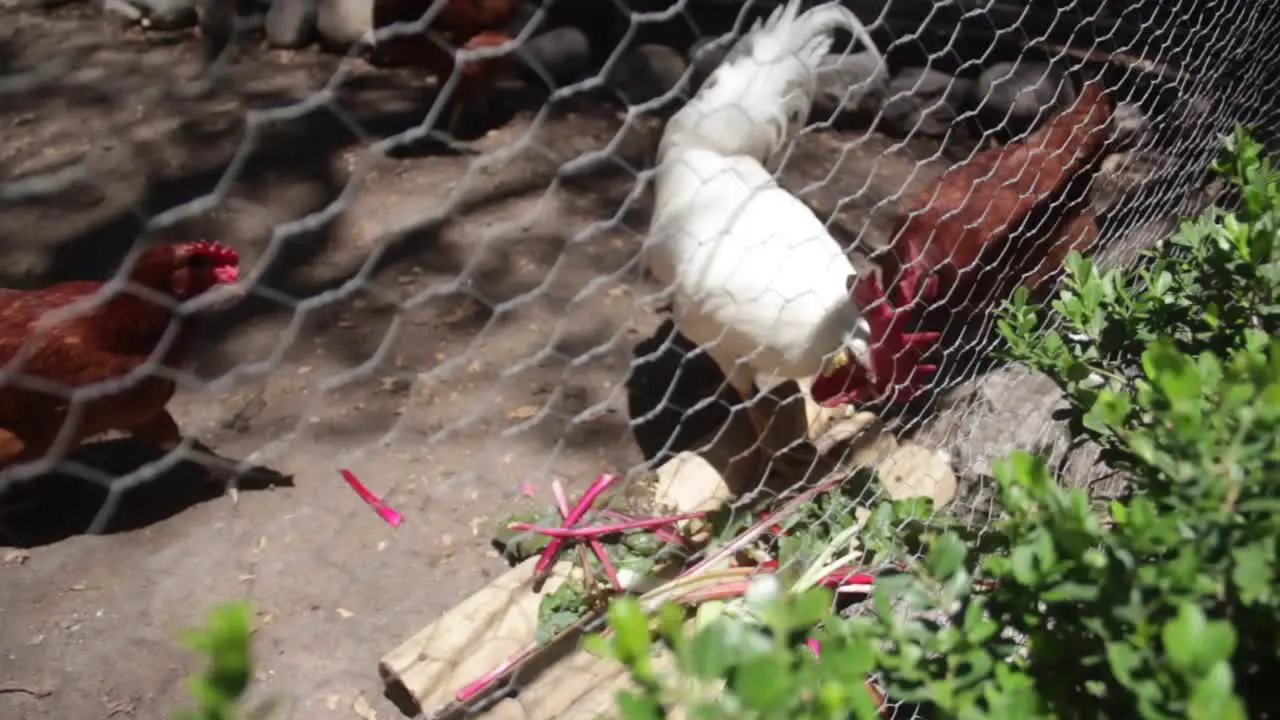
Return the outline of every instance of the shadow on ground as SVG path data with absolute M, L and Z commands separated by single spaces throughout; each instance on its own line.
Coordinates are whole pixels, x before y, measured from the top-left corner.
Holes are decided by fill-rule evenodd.
M 178 514 L 195 505 L 213 500 L 226 494 L 229 477 L 221 470 L 202 465 L 192 460 L 183 460 L 152 478 L 123 489 L 118 489 L 76 473 L 57 471 L 15 482 L 0 494 L 0 544 L 21 548 L 39 547 L 82 534 L 112 534 L 140 529 Z M 124 478 L 165 457 L 161 451 L 125 438 L 85 445 L 68 459 L 109 477 Z M 235 478 L 236 489 L 251 491 L 293 486 L 292 479 L 273 470 L 257 467 Z M 99 517 L 105 514 L 105 520 L 98 529 Z

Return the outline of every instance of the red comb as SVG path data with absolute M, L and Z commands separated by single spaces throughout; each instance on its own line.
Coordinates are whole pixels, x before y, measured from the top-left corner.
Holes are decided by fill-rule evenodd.
M 907 332 L 908 328 L 924 307 L 918 301 L 932 299 L 938 292 L 938 278 L 930 278 L 921 285 L 919 272 L 908 269 L 894 287 L 896 298 L 890 298 L 885 292 L 878 273 L 864 273 L 852 281 L 851 298 L 868 323 L 872 342 L 870 350 L 870 369 L 853 362 L 848 372 L 832 378 L 817 378 L 810 389 L 816 400 L 828 408 L 851 402 L 867 402 L 880 399 L 893 403 L 907 402 L 928 387 L 928 378 L 936 372 L 937 365 L 922 362 L 925 354 L 935 346 L 941 334 L 937 332 Z
M 239 261 L 238 253 L 232 248 L 215 241 L 201 240 L 189 244 L 192 250 L 209 256 L 216 261 L 223 264 L 237 264 Z

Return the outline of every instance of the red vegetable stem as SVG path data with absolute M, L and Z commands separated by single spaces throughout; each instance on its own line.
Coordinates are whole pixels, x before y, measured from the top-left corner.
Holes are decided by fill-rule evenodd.
M 621 477 L 612 473 L 604 473 L 597 477 L 576 505 L 565 519 L 565 526 L 571 526 L 580 520 L 589 510 L 597 498 L 610 486 Z M 558 553 L 563 540 L 553 535 L 535 566 L 534 573 L 535 580 L 546 576 Z
M 522 522 L 513 522 L 508 526 L 510 530 L 530 531 L 560 539 L 586 537 L 588 538 L 631 530 L 659 527 L 688 519 L 693 519 L 705 517 L 705 513 L 687 513 L 668 517 L 637 520 L 610 525 L 596 526 L 581 528 L 554 528 L 542 527 Z
M 620 592 L 624 590 L 616 569 L 608 556 L 603 544 L 597 539 L 591 538 L 589 541 L 592 549 L 600 561 L 603 571 L 606 576 L 615 590 Z
M 571 511 L 562 481 L 558 478 L 553 478 L 551 485 L 552 493 L 563 522 L 568 518 Z M 583 546 L 579 545 L 576 549 L 584 576 L 584 582 L 587 586 L 589 592 L 593 584 L 591 579 L 590 566 L 586 550 Z M 593 544 L 592 549 L 600 560 L 603 567 L 608 558 L 603 555 L 602 549 L 598 550 Z M 607 568 L 606 575 L 614 585 L 615 589 L 620 589 L 620 581 L 615 583 Z
M 665 528 L 660 527 L 656 527 L 649 530 L 652 534 L 665 542 L 670 544 L 681 545 L 687 544 L 686 539 L 675 533 Z M 603 509 L 600 514 L 610 518 L 626 522 L 633 521 L 637 519 L 636 517 L 612 510 L 608 509 Z
M 457 691 L 454 698 L 460 702 L 466 702 L 478 694 L 497 679 L 497 677 L 505 673 L 524 657 L 524 653 L 507 659 L 491 670 Z
M 403 521 L 403 517 L 396 511 L 374 494 L 348 469 L 340 469 L 340 474 L 357 495 L 367 504 L 371 506 L 383 520 L 394 527 L 399 526 Z
M 737 579 L 720 585 L 694 590 L 677 598 L 677 602 L 684 604 L 695 604 L 715 600 L 740 597 L 746 593 L 750 579 Z
M 597 540 L 593 538 L 589 542 L 592 550 L 600 562 L 604 573 L 614 589 L 621 592 L 623 588 L 614 566 L 609 558 L 603 545 Z M 552 491 L 558 508 L 563 519 L 567 519 L 570 512 L 566 494 L 559 478 L 552 480 Z M 584 574 L 589 574 L 589 567 L 585 551 L 580 545 L 578 548 Z

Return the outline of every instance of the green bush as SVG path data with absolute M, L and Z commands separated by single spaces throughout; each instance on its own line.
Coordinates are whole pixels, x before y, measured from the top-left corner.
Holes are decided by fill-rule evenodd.
M 1238 719 L 1280 717 L 1280 696 L 1265 685 L 1280 668 L 1280 587 L 1277 576 L 1277 544 L 1280 534 L 1280 306 L 1276 305 L 1280 279 L 1280 178 L 1246 131 L 1228 137 L 1216 169 L 1239 193 L 1233 211 L 1213 207 L 1147 255 L 1143 269 L 1133 273 L 1103 272 L 1078 255 L 1070 258 L 1064 283 L 1047 310 L 1030 306 L 1022 291 L 1000 313 L 1007 356 L 1049 374 L 1066 390 L 1078 431 L 1102 445 L 1107 462 L 1127 477 L 1129 492 L 1100 508 L 1082 490 L 1060 487 L 1040 457 L 1018 451 L 998 465 L 994 476 L 1004 514 L 990 528 L 935 527 L 921 538 L 900 535 L 899 508 L 879 508 L 861 531 L 864 545 L 905 563 L 907 572 L 878 579 L 866 613 L 835 613 L 829 591 L 762 585 L 740 604 L 700 611 L 690 630 L 682 609 L 666 605 L 651 620 L 634 599 L 618 599 L 608 613 L 612 633 L 593 639 L 591 647 L 626 664 L 637 688 L 619 695 L 619 715 L 630 720 L 658 718 L 679 704 L 690 718 L 880 718 L 864 679 L 872 672 L 891 701 L 906 703 L 935 718 L 1147 718 Z M 656 669 L 651 624 L 658 643 L 670 649 L 677 671 Z M 801 641 L 816 641 L 820 655 Z

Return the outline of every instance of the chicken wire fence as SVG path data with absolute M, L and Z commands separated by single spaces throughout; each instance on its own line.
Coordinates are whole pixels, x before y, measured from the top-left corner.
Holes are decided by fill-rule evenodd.
M 371 539 L 384 532 L 337 476 L 347 467 L 407 519 L 397 532 L 428 544 L 445 535 L 480 559 L 490 525 L 504 514 L 550 505 L 553 480 L 579 488 L 601 471 L 652 493 L 653 475 L 682 451 L 712 454 L 731 441 L 741 399 L 716 363 L 672 330 L 670 296 L 641 255 L 655 213 L 652 169 L 665 122 L 694 95 L 737 37 L 776 5 L 707 0 L 520 3 L 500 42 L 458 52 L 474 64 L 516 57 L 519 72 L 484 89 L 512 104 L 454 125 L 450 98 L 475 91 L 465 71 L 440 70 L 437 50 L 413 50 L 393 62 L 438 72 L 438 94 L 420 72 L 371 68 L 358 56 L 390 38 L 417 44 L 445 6 L 378 3 L 349 13 L 421 20 L 391 23 L 353 44 L 339 62 L 262 56 L 250 31 L 210 51 L 218 0 L 205 14 L 205 52 L 218 60 L 195 77 L 191 57 L 171 54 L 151 33 L 89 25 L 126 45 L 87 40 L 41 46 L 26 15 L 0 46 L 0 93 L 8 98 L 0 216 L 10 261 L 8 284 L 30 294 L 56 281 L 112 277 L 113 267 L 135 267 L 133 247 L 165 240 L 214 236 L 239 252 L 245 300 L 204 320 L 190 370 L 161 367 L 168 335 L 121 367 L 176 380 L 181 390 L 170 406 L 188 443 L 140 460 L 82 450 L 7 467 L 9 545 L 38 546 L 59 538 L 24 539 L 18 529 L 66 510 L 37 496 L 72 475 L 109 487 L 77 533 L 108 530 L 131 488 L 195 472 L 184 460 L 197 455 L 241 486 L 264 468 L 297 479 L 287 502 L 313 506 L 329 532 Z M 1219 195 L 1205 168 L 1234 123 L 1252 124 L 1266 142 L 1277 127 L 1273 85 L 1280 12 L 1269 3 L 857 1 L 844 3 L 865 23 L 876 50 L 839 40 L 821 66 L 810 122 L 773 164 L 779 185 L 809 207 L 865 274 L 894 238 L 901 204 L 983 147 L 1019 141 L 1079 95 L 1081 78 L 1100 77 L 1127 139 L 1103 160 L 1089 188 L 1101 238 L 1091 252 L 1104 264 L 1125 264 Z M 1051 415 L 1062 400 L 1048 380 L 1016 367 L 977 367 L 992 342 L 975 321 L 950 327 L 931 408 L 885 411 L 876 426 L 938 454 L 919 474 L 943 466 L 957 487 L 918 490 L 981 525 L 995 512 L 983 489 L 993 459 L 1019 447 L 1048 451 L 1068 483 L 1096 480 L 1096 458 L 1078 453 Z M 827 464 L 771 451 L 733 502 L 744 507 L 766 495 L 794 496 L 862 451 L 857 441 L 833 446 Z M 65 400 L 77 377 L 23 375 L 13 350 L 0 400 L 6 436 L 30 443 L 28 417 L 62 417 L 19 386 Z M 342 573 L 356 583 L 380 582 L 364 562 L 344 555 Z M 318 32 L 331 38 L 337 3 L 319 3 Z M 407 597 L 393 610 L 425 625 L 420 597 Z M 126 404 L 103 426 L 126 431 L 136 408 Z M 440 603 L 455 601 L 484 582 L 477 574 Z M 120 371 L 108 388 L 140 387 L 137 375 Z M 27 293 L 0 296 L 13 318 Z M 53 119 L 91 113 L 60 131 Z M 253 533 L 253 512 L 231 518 Z M 129 276 L 121 269 L 108 289 L 123 288 Z M 227 153 L 203 152 L 231 138 Z M 9 323 L 10 340 L 30 331 Z M 775 419 L 800 406 L 775 407 Z

